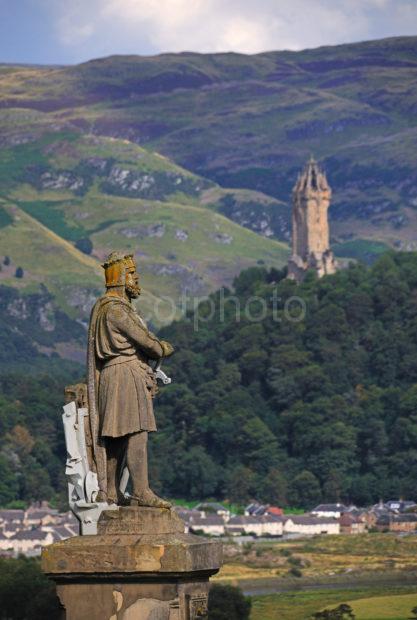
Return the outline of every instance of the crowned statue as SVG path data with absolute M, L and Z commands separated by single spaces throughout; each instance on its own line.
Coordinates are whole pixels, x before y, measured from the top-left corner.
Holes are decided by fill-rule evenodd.
M 152 403 L 157 390 L 155 367 L 162 359 L 172 355 L 174 350 L 171 344 L 158 338 L 150 331 L 132 303 L 140 294 L 139 278 L 133 255 L 113 251 L 103 265 L 107 292 L 95 302 L 91 313 L 88 336 L 87 373 L 88 406 L 92 443 L 92 454 L 98 481 L 97 501 L 115 505 L 131 505 L 161 508 L 169 508 L 170 504 L 156 495 L 149 487 L 147 447 L 149 432 L 157 431 Z M 121 490 L 121 479 L 127 472 L 130 477 L 132 492 L 128 495 Z
M 131 302 L 140 295 L 139 279 L 133 255 L 113 251 L 104 263 L 106 291 L 96 302 L 91 313 L 88 335 L 87 364 L 87 382 L 67 386 L 65 392 L 66 402 L 62 416 L 67 450 L 66 469 L 69 504 L 80 525 L 80 535 L 57 541 L 42 550 L 42 570 L 55 582 L 60 608 L 68 620 L 139 619 L 146 620 L 208 620 L 209 577 L 218 572 L 222 558 L 222 544 L 217 540 L 208 540 L 185 531 L 185 524 L 170 503 L 157 496 L 149 487 L 147 448 L 149 432 L 156 431 L 153 402 L 159 380 L 166 384 L 171 381 L 160 368 L 162 360 L 174 352 L 172 345 L 151 333 Z

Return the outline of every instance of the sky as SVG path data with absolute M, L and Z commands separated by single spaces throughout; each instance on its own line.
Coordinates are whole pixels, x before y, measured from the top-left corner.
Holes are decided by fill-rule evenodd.
M 221 52 L 232 51 L 252 54 L 272 50 L 294 50 L 395 36 L 417 35 L 417 0 L 0 0 L 0 62 L 46 64 L 72 64 L 115 54 L 130 54 L 151 55 L 166 52 L 194 51 L 199 52 Z

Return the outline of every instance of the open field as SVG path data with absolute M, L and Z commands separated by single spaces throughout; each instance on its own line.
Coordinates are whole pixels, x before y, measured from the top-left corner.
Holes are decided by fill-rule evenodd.
M 417 605 L 417 586 L 377 586 L 366 588 L 360 588 L 353 590 L 334 589 L 336 590 L 295 591 L 253 598 L 251 620 L 308 620 L 314 612 L 327 608 L 332 609 L 343 603 L 347 603 L 353 608 L 356 620 L 405 620 L 411 616 L 410 612 L 413 607 Z
M 287 578 L 312 581 L 333 579 L 337 581 L 341 579 L 355 580 L 355 576 L 370 576 L 374 578 L 382 577 L 387 574 L 394 576 L 406 575 L 417 570 L 417 536 L 402 536 L 386 533 L 374 534 L 327 536 L 318 536 L 308 539 L 262 542 L 251 542 L 240 545 L 232 543 L 225 546 L 226 561 L 216 579 L 236 584 L 247 580 L 268 579 L 282 580 Z
M 410 616 L 410 610 L 417 605 L 417 587 L 414 583 L 417 570 L 417 536 L 399 536 L 388 532 L 357 535 L 322 536 L 293 540 L 225 544 L 226 561 L 216 580 L 240 586 L 247 594 L 254 593 L 251 620 L 302 620 L 310 618 L 311 614 L 327 607 L 332 608 L 347 602 L 354 610 L 357 620 L 404 620 Z

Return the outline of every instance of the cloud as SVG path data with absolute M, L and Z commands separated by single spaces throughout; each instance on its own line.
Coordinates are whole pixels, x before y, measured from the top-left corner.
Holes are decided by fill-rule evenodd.
M 51 10 L 55 12 L 56 35 L 62 45 L 95 56 L 114 53 L 155 53 L 169 51 L 223 52 L 228 51 L 255 53 L 270 50 L 289 49 L 293 50 L 367 39 L 415 33 L 417 21 L 417 3 L 413 0 L 228 0 L 227 4 L 222 0 L 86 0 L 42 0 L 50 3 Z

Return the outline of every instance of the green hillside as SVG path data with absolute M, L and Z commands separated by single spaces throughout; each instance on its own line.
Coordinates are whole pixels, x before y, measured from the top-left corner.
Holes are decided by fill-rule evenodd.
M 278 239 L 288 239 L 289 207 L 285 208 L 298 171 L 312 151 L 324 164 L 335 193 L 331 212 L 333 240 L 340 243 L 357 238 L 383 241 L 394 247 L 413 249 L 416 243 L 414 231 L 417 195 L 416 185 L 417 37 L 400 37 L 389 39 L 293 52 L 271 52 L 249 56 L 242 54 L 163 54 L 155 57 L 117 56 L 92 61 L 72 67 L 0 67 L 0 143 L 5 145 L 30 144 L 49 129 L 57 132 L 76 129 L 82 133 L 125 139 L 163 154 L 184 167 L 224 187 L 252 189 L 275 198 L 271 208 L 264 209 L 264 201 L 255 198 L 218 200 L 217 206 L 229 217 L 259 232 L 270 229 Z
M 260 200 L 268 207 L 272 200 L 249 191 L 224 189 L 177 166 L 165 158 L 125 140 L 83 135 L 74 128 L 70 131 L 46 132 L 31 142 L 0 148 L 0 256 L 8 257 L 0 272 L 0 283 L 19 290 L 22 296 L 44 286 L 54 297 L 54 308 L 63 310 L 68 316 L 85 322 L 94 299 L 103 288 L 102 273 L 99 263 L 114 249 L 130 250 L 137 256 L 144 292 L 140 300 L 140 310 L 156 327 L 177 317 L 178 308 L 224 284 L 230 284 L 236 274 L 250 265 L 259 264 L 282 266 L 289 252 L 284 245 L 241 226 L 223 215 L 215 200 L 237 195 L 237 199 Z M 17 267 L 24 270 L 16 277 Z

